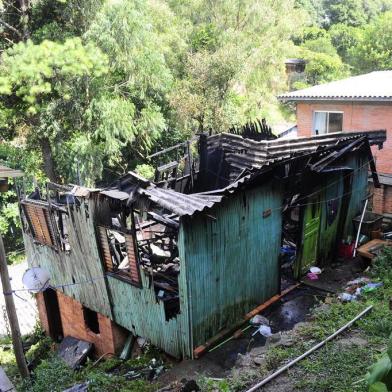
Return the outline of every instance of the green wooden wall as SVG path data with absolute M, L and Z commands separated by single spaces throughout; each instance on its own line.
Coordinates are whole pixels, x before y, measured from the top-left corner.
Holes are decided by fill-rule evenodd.
M 199 215 L 185 221 L 182 226 L 181 260 L 186 260 L 186 275 L 192 331 L 192 344 L 195 348 L 219 332 L 223 328 L 229 326 L 240 319 L 249 311 L 279 292 L 279 256 L 281 241 L 281 214 L 282 192 L 279 184 L 271 182 L 256 188 L 238 192 L 207 213 L 212 216 Z M 271 208 L 271 214 L 265 218 L 262 214 Z
M 94 225 L 91 217 L 94 211 L 94 204 L 91 199 L 87 201 L 82 201 L 80 208 L 74 209 L 70 209 L 67 226 L 69 227 L 69 242 L 72 250 L 68 253 L 59 251 L 44 245 L 35 244 L 30 236 L 25 233 L 24 237 L 28 262 L 30 266 L 40 266 L 50 272 L 52 286 L 65 285 L 58 288 L 64 294 L 75 299 L 87 307 L 108 317 L 112 317 L 111 309 L 105 281 L 103 277 L 105 273 L 100 258 L 97 244 L 94 232 Z M 73 285 L 66 285 L 75 282 L 85 282 L 94 279 L 92 282 Z
M 181 300 L 181 313 L 177 318 L 166 321 L 162 303 L 156 300 L 154 289 L 149 287 L 149 281 L 142 272 L 143 290 L 135 287 L 130 284 L 113 277 L 104 278 L 105 272 L 100 258 L 94 225 L 95 201 L 91 199 L 81 202 L 80 208 L 69 210 L 69 241 L 72 250 L 68 253 L 59 251 L 44 245 L 35 244 L 30 236 L 26 234 L 24 236 L 29 266 L 40 266 L 50 272 L 52 286 L 60 286 L 56 289 L 78 301 L 85 306 L 110 318 L 117 323 L 137 335 L 147 338 L 155 345 L 176 357 L 191 356 L 191 348 L 189 342 L 189 329 L 187 305 L 186 286 L 182 272 L 179 279 L 179 288 Z M 82 284 L 67 285 L 74 282 Z

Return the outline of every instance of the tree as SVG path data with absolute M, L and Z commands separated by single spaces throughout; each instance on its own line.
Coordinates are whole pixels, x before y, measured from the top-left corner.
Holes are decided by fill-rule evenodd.
M 347 0 L 343 1 L 339 0 L 324 0 L 323 5 L 326 21 L 325 26 L 328 27 L 334 24 L 344 24 L 350 26 L 363 26 L 374 18 L 387 10 L 391 9 L 392 5 L 391 0 Z
M 304 17 L 303 13 L 295 7 L 294 1 L 277 2 L 272 0 L 264 1 L 250 0 L 239 2 L 234 0 L 211 1 L 205 0 L 195 1 L 185 7 L 183 1 L 173 0 L 170 3 L 175 12 L 188 19 L 193 27 L 190 35 L 192 50 L 187 56 L 184 69 L 184 76 L 175 84 L 175 88 L 171 95 L 171 102 L 182 126 L 196 130 L 203 130 L 211 128 L 215 132 L 226 130 L 229 126 L 253 119 L 269 112 L 271 102 L 275 102 L 275 94 L 285 85 L 284 62 L 291 49 L 291 36 L 301 28 Z
M 351 52 L 354 47 L 358 45 L 362 38 L 363 32 L 363 28 L 359 27 L 355 27 L 349 26 L 342 24 L 334 24 L 329 30 L 329 34 L 331 38 L 331 41 L 337 52 L 343 61 L 343 62 L 351 65 L 353 64 L 353 60 Z
M 353 64 L 357 73 L 362 73 L 377 70 L 388 70 L 392 69 L 392 11 L 389 11 L 375 19 L 374 21 L 364 28 L 361 38 L 355 46 L 351 48 L 349 52 L 353 59 Z
M 62 131 L 44 120 L 52 108 L 54 100 L 60 100 L 66 101 L 71 99 L 70 85 L 83 79 L 98 77 L 107 71 L 105 56 L 92 44 L 84 45 L 79 38 L 68 39 L 62 44 L 49 41 L 44 41 L 37 46 L 30 41 L 17 43 L 7 50 L 2 56 L 2 61 L 0 65 L 0 92 L 3 107 L 8 110 L 5 118 L 13 117 L 13 136 L 24 136 L 30 144 L 36 143 L 40 145 L 46 174 L 53 182 L 58 179 L 55 169 L 52 150 L 54 140 Z

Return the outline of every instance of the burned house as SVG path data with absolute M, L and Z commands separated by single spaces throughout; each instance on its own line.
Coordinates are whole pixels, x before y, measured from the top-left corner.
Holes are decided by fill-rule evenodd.
M 370 145 L 382 146 L 386 132 L 376 131 L 367 133 L 334 134 L 289 140 L 255 140 L 232 134 L 201 135 L 198 143 L 198 153 L 192 153 L 189 143 L 177 146 L 186 150 L 178 155 L 175 148 L 167 150 L 168 158 L 155 154 L 156 159 L 161 159 L 154 183 L 130 172 L 104 189 L 88 189 L 81 187 L 49 184 L 45 196 L 38 193 L 21 199 L 26 249 L 30 266 L 39 266 L 49 271 L 51 288 L 37 295 L 41 321 L 46 331 L 55 338 L 68 335 L 92 342 L 98 355 L 121 350 L 125 340 L 130 334 L 143 337 L 175 357 L 194 357 L 194 350 L 223 329 L 237 322 L 248 312 L 281 291 L 282 248 L 289 243 L 295 250 L 290 265 L 297 277 L 311 265 L 325 264 L 334 259 L 338 242 L 353 235 L 352 218 L 362 210 L 367 194 L 367 183 L 369 168 L 376 185 L 377 177 Z

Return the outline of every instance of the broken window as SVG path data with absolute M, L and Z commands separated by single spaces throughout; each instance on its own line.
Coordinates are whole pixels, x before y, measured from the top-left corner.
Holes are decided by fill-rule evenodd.
M 49 206 L 45 203 L 33 201 L 23 201 L 21 205 L 23 209 L 25 217 L 27 221 L 30 232 L 33 238 L 40 243 L 46 245 L 52 246 L 56 246 L 56 237 L 55 233 L 54 224 L 49 210 Z
M 86 328 L 87 328 L 91 331 L 96 334 L 100 334 L 100 328 L 99 323 L 98 316 L 97 312 L 90 310 L 90 309 L 83 306 L 83 315 Z
M 153 285 L 157 300 L 163 303 L 165 315 L 167 321 L 174 317 L 180 313 L 180 306 L 178 282 L 178 278 L 180 270 L 180 263 L 177 245 L 179 224 L 177 216 L 163 213 L 160 211 L 153 211 L 149 210 L 145 215 L 140 212 L 135 214 L 138 251 L 140 258 L 141 267 L 146 275 L 150 278 L 151 285 Z
M 59 209 L 57 210 L 52 210 L 51 212 L 53 216 L 54 220 L 56 224 L 57 231 L 59 242 L 59 248 L 64 251 L 70 251 L 71 247 L 69 241 L 68 220 L 68 214 L 65 210 Z
M 141 287 L 141 281 L 136 248 L 133 235 L 116 229 L 99 225 L 98 228 L 98 234 L 101 247 L 102 256 L 105 266 L 106 271 L 113 273 L 113 276 L 117 276 L 125 279 L 136 286 Z

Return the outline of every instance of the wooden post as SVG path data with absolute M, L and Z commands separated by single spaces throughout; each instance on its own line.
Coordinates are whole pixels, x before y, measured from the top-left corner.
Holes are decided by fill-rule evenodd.
M 27 378 L 30 376 L 29 373 L 24 355 L 19 325 L 16 312 L 8 270 L 3 240 L 0 234 L 0 274 L 6 306 L 11 332 L 14 351 L 15 356 L 18 367 L 20 373 L 23 378 Z

